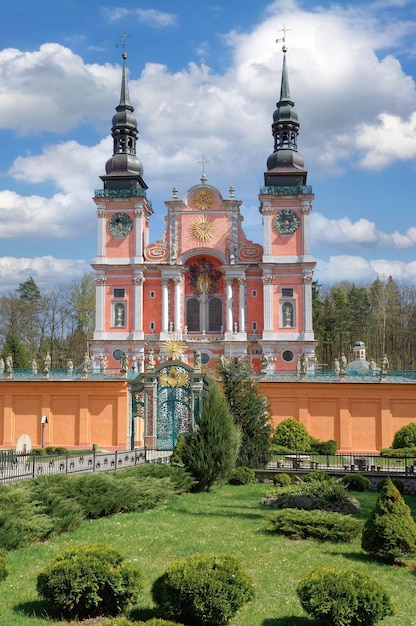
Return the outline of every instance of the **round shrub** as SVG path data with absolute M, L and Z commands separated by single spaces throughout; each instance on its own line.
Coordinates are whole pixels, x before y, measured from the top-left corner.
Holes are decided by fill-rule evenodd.
M 407 448 L 416 446 L 416 422 L 412 422 L 402 427 L 395 433 L 393 441 L 392 447 L 396 449 L 399 448 Z
M 250 484 L 255 482 L 256 476 L 254 470 L 250 468 L 246 467 L 236 467 L 233 471 L 229 480 L 229 484 L 240 485 Z
M 310 450 L 310 437 L 305 426 L 291 417 L 280 422 L 276 428 L 272 439 L 272 443 L 279 446 L 284 446 L 295 452 L 299 451 L 302 452 Z
M 393 609 L 389 597 L 383 587 L 371 578 L 355 571 L 330 568 L 318 568 L 310 571 L 300 582 L 297 588 L 297 593 L 303 608 L 310 616 L 321 621 L 326 626 L 371 626 L 377 623 L 385 617 L 393 614 Z
M 57 555 L 54 560 L 39 573 L 37 580 L 37 592 L 53 606 L 54 610 L 65 617 L 74 617 L 81 618 L 102 615 L 117 615 L 132 602 L 135 602 L 142 585 L 142 574 L 130 565 L 118 551 L 103 544 L 97 543 L 72 547 Z
M 2 556 L 0 556 L 0 582 L 4 581 L 8 576 L 10 572 L 10 569 L 7 562 L 6 558 Z
M 105 626 L 184 626 L 176 622 L 169 621 L 162 619 L 158 618 L 154 618 L 146 621 L 131 621 L 126 618 L 122 617 L 118 617 L 105 622 Z
M 323 471 L 316 470 L 311 472 L 310 472 L 303 477 L 302 478 L 303 482 L 320 481 L 325 481 L 333 479 L 330 475 Z
M 371 483 L 368 478 L 359 474 L 348 474 L 343 477 L 341 482 L 346 486 L 349 491 L 363 492 L 369 489 Z
M 394 478 L 386 477 L 384 478 L 378 482 L 377 487 L 377 491 L 380 492 L 383 490 L 389 480 L 391 480 L 391 481 L 398 491 L 402 494 L 404 491 L 404 485 L 403 481 L 397 478 Z
M 278 473 L 274 475 L 273 479 L 273 483 L 277 486 L 286 486 L 291 484 L 291 477 L 286 473 Z
M 198 626 L 226 624 L 246 602 L 250 601 L 254 596 L 254 587 L 250 578 L 244 573 L 239 564 L 231 555 L 212 555 L 198 554 L 173 564 L 153 583 L 152 590 L 153 600 L 166 618 L 178 619 L 187 624 Z

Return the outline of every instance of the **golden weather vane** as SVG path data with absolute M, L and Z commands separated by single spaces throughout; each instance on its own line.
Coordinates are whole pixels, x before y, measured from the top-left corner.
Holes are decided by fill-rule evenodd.
M 285 24 L 283 24 L 283 28 L 278 31 L 279 32 L 283 32 L 283 37 L 281 38 L 276 39 L 276 43 L 278 43 L 283 42 L 282 51 L 285 52 L 287 51 L 286 42 L 286 32 L 290 31 L 293 29 L 287 28 Z

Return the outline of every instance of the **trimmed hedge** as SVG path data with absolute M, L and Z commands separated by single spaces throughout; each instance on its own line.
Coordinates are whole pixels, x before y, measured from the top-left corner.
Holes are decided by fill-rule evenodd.
M 40 572 L 37 578 L 37 592 L 52 605 L 53 611 L 65 617 L 72 617 L 82 618 L 103 615 L 117 615 L 131 603 L 135 602 L 142 587 L 142 574 L 125 560 L 123 556 L 116 550 L 103 544 L 87 544 L 69 548 L 57 555 L 53 561 Z
M 268 521 L 268 527 L 271 532 L 285 535 L 294 538 L 301 538 L 305 539 L 310 538 L 338 542 L 346 542 L 350 543 L 361 534 L 363 523 L 353 517 L 337 513 L 315 510 L 284 509 L 279 511 L 272 517 Z
M 347 474 L 342 477 L 341 481 L 346 487 L 350 491 L 364 492 L 369 489 L 371 482 L 368 478 L 359 474 Z
M 172 619 L 178 619 L 183 622 L 194 626 L 217 625 L 226 624 L 246 602 L 250 601 L 254 596 L 254 586 L 251 580 L 232 556 L 226 555 L 214 555 L 198 554 L 173 564 L 153 583 L 152 590 L 153 599 L 163 615 Z
M 121 617 L 105 622 L 105 626 L 184 626 L 176 622 L 169 621 L 162 619 L 158 618 L 154 618 L 147 621 L 131 621 L 126 618 Z
M 235 485 L 240 485 L 251 484 L 255 482 L 256 476 L 254 470 L 248 467 L 238 467 L 234 469 L 229 480 L 229 483 Z
M 372 626 L 387 616 L 393 615 L 394 611 L 389 597 L 384 588 L 371 578 L 355 571 L 330 568 L 317 568 L 310 571 L 300 582 L 297 588 L 297 593 L 303 608 L 310 616 L 321 621 L 326 626 Z

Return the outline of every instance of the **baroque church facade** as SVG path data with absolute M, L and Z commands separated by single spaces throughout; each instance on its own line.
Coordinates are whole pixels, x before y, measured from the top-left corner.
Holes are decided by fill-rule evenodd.
M 313 196 L 302 157 L 297 148 L 299 121 L 290 94 L 284 46 L 280 96 L 273 115 L 272 132 L 274 143 L 258 198 L 262 221 L 263 245 L 248 240 L 242 225 L 241 204 L 232 187 L 224 194 L 208 183 L 205 175 L 180 198 L 175 187 L 166 203 L 166 228 L 160 240 L 151 243 L 150 232 L 153 210 L 143 176 L 143 168 L 136 152 L 138 133 L 137 124 L 129 97 L 126 58 L 124 53 L 120 101 L 112 121 L 113 155 L 106 163 L 102 189 L 95 191 L 94 201 L 97 207 L 98 247 L 94 265 L 96 288 L 96 322 L 94 336 L 89 345 L 94 368 L 120 369 L 121 359 L 127 360 L 129 369 L 143 372 L 150 357 L 153 362 L 164 358 L 164 346 L 177 340 L 183 351 L 182 359 L 191 363 L 195 350 L 201 353 L 202 369 L 216 375 L 218 358 L 249 358 L 253 369 L 269 375 L 296 370 L 301 355 L 309 372 L 315 368 L 314 349 L 316 345 L 312 325 L 312 286 L 314 263 L 310 253 L 309 222 Z

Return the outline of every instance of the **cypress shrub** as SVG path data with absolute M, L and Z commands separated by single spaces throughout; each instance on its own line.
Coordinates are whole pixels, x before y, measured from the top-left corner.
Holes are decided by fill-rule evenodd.
M 153 463 L 146 463 L 144 464 L 131 467 L 115 474 L 116 479 L 123 476 L 130 477 L 134 477 L 140 480 L 144 479 L 147 477 L 162 479 L 160 478 L 167 478 L 171 481 L 176 493 L 189 492 L 195 484 L 195 481 L 188 471 L 183 467 L 178 467 L 177 465 Z
M 210 385 L 206 396 L 204 400 L 197 430 L 188 435 L 182 453 L 182 458 L 185 466 L 197 482 L 196 488 L 201 491 L 207 491 L 215 484 L 219 484 L 228 481 L 235 466 L 241 442 L 241 433 L 234 423 L 227 402 L 220 392 L 217 382 L 213 381 Z
M 342 484 L 344 484 L 349 491 L 363 492 L 369 489 L 371 483 L 368 478 L 359 474 L 346 474 L 341 480 Z
M 386 563 L 393 564 L 406 555 L 414 555 L 416 551 L 416 524 L 411 515 L 410 510 L 391 480 L 387 479 L 374 508 L 364 526 L 361 543 L 363 550 Z
M 304 610 L 311 616 L 327 626 L 371 626 L 377 623 L 385 617 L 393 614 L 393 609 L 389 597 L 383 587 L 371 578 L 357 572 L 332 568 L 318 568 L 310 571 L 300 582 L 297 588 L 297 593 Z
M 142 574 L 134 568 L 114 549 L 103 544 L 87 544 L 69 548 L 56 556 L 54 560 L 40 572 L 37 578 L 37 592 L 52 605 L 54 612 L 60 614 L 66 618 L 76 617 L 81 618 L 103 615 L 117 615 L 131 603 L 136 601 L 142 586 Z
M 238 485 L 242 485 L 254 483 L 256 478 L 255 472 L 251 468 L 245 467 L 236 467 L 233 471 L 229 480 L 230 484 Z
M 284 509 L 279 511 L 272 517 L 268 521 L 268 527 L 271 532 L 285 535 L 294 538 L 312 538 L 337 542 L 351 542 L 360 535 L 362 528 L 362 522 L 350 516 L 337 513 L 315 510 Z
M 377 487 L 377 491 L 380 493 L 385 486 L 388 480 L 392 480 L 391 481 L 401 494 L 404 492 L 404 485 L 403 481 L 397 478 L 386 477 L 384 478 L 378 482 Z
M 239 564 L 233 557 L 226 555 L 210 555 L 198 554 L 173 564 L 155 581 L 152 587 L 152 595 L 154 601 L 164 616 L 195 626 L 213 625 L 217 626 L 225 624 L 232 618 L 243 605 L 254 597 L 254 586 L 249 577 L 244 573 Z

